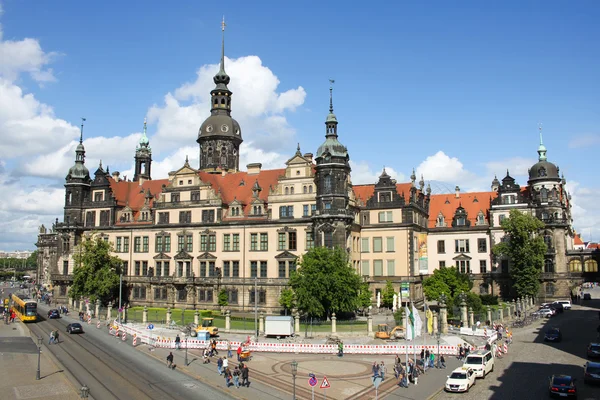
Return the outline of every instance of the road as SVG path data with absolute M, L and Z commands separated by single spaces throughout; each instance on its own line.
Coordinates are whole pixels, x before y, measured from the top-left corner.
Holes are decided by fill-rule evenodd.
M 221 391 L 202 383 L 177 370 L 166 369 L 166 364 L 134 349 L 130 343 L 124 343 L 119 339 L 108 335 L 93 325 L 84 325 L 85 334 L 66 334 L 66 324 L 77 321 L 69 316 L 59 319 L 47 320 L 43 317 L 49 308 L 40 304 L 38 308 L 41 319 L 39 323 L 26 325 L 34 335 L 42 336 L 47 344 L 50 330 L 58 329 L 60 333 L 60 344 L 55 345 L 46 345 L 44 349 L 51 352 L 54 356 L 74 377 L 79 383 L 87 385 L 90 389 L 91 398 L 104 400 L 121 399 L 152 399 L 160 400 L 191 399 L 189 400 L 206 399 L 217 400 L 234 398 Z
M 441 392 L 433 399 L 440 400 L 456 400 L 458 395 L 463 400 L 493 399 L 497 400 L 518 399 L 539 399 L 548 398 L 548 376 L 555 374 L 565 374 L 577 377 L 578 399 L 600 399 L 600 387 L 585 385 L 583 381 L 583 364 L 587 361 L 586 356 L 587 344 L 596 339 L 596 329 L 599 323 L 598 312 L 600 308 L 600 289 L 593 289 L 592 300 L 583 302 L 582 305 L 573 305 L 573 309 L 569 310 L 550 319 L 540 320 L 527 327 L 514 330 L 513 342 L 504 358 L 496 360 L 494 371 L 484 379 L 478 379 L 476 385 L 467 393 L 459 395 Z M 543 339 L 544 331 L 550 327 L 559 327 L 563 333 L 563 341 L 559 343 L 546 343 Z

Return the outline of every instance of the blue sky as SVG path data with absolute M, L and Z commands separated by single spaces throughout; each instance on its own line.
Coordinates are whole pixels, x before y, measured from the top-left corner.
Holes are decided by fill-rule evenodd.
M 134 151 L 145 116 L 154 157 L 153 178 L 166 178 L 166 172 L 181 166 L 186 154 L 197 161 L 197 129 L 210 110 L 206 102 L 220 54 L 222 15 L 226 21 L 226 70 L 232 78 L 233 115 L 241 123 L 245 142 L 241 164 L 260 161 L 268 168 L 278 168 L 294 153 L 297 141 L 305 152 L 314 152 L 323 140 L 330 77 L 335 79 L 334 100 L 341 141 L 348 146 L 353 165 L 353 183 L 373 183 L 384 165 L 398 181 L 407 180 L 413 167 L 428 180 L 441 182 L 435 188 L 460 186 L 462 190 L 488 190 L 495 173 L 501 178 L 508 168 L 521 185 L 525 185 L 527 168 L 537 160 L 538 123 L 543 122 L 543 134 L 549 160 L 560 166 L 573 198 L 574 226 L 588 239 L 600 240 L 600 213 L 594 205 L 600 193 L 594 156 L 600 144 L 599 32 L 600 3 L 593 1 L 563 2 L 503 2 L 494 6 L 476 2 L 412 4 L 382 3 L 348 7 L 349 2 L 224 2 L 219 8 L 204 2 L 40 2 L 4 0 L 0 20 L 0 138 L 0 182 L 1 250 L 33 248 L 37 228 L 62 214 L 64 176 L 73 161 L 80 117 L 86 117 L 85 140 L 88 167 L 93 173 L 100 159 L 113 170 L 131 175 Z

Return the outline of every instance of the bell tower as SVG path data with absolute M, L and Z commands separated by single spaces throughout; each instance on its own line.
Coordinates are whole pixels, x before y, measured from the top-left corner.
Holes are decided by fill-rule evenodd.
M 143 134 L 136 149 L 135 160 L 134 181 L 141 183 L 146 180 L 151 180 L 151 173 L 152 153 L 151 148 L 149 145 L 149 140 L 146 135 L 147 131 L 147 122 L 145 117 L 144 121 Z
M 86 119 L 82 118 L 79 143 L 76 148 L 76 155 L 75 164 L 70 168 L 65 180 L 65 195 L 64 218 L 64 223 L 68 226 L 83 224 L 84 203 L 90 196 L 91 180 L 88 169 L 85 165 L 85 149 L 83 143 L 83 131 L 84 123 Z

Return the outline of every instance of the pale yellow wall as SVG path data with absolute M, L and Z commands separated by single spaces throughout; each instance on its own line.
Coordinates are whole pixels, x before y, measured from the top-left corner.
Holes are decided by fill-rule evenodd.
M 471 273 L 480 273 L 480 260 L 486 260 L 487 272 L 491 272 L 491 249 L 489 237 L 485 231 L 470 232 L 464 231 L 456 231 L 454 232 L 430 232 L 428 235 L 428 245 L 429 273 L 433 273 L 435 269 L 439 268 L 440 261 L 444 261 L 446 267 L 451 267 L 456 266 L 453 258 L 460 254 L 464 254 L 472 258 L 470 261 Z M 459 253 L 455 253 L 455 240 L 464 239 L 469 240 L 469 252 Z M 486 252 L 479 254 L 478 247 L 478 239 L 486 239 Z M 438 243 L 442 239 L 445 243 L 445 253 L 438 253 Z

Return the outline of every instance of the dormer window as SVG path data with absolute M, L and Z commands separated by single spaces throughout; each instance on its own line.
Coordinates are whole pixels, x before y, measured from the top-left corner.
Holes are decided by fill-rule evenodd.
M 390 202 L 391 200 L 391 192 L 383 192 L 379 193 L 379 202 Z
M 439 214 L 436 221 L 436 227 L 444 227 L 445 225 L 445 221 L 444 217 L 440 212 L 440 216 Z
M 461 216 L 457 218 L 456 223 L 457 221 L 457 226 L 464 226 L 466 224 L 466 220 L 465 217 Z
M 103 192 L 99 191 L 94 193 L 94 202 L 102 202 L 103 200 Z
M 254 206 L 253 207 L 253 215 L 262 215 L 262 206 L 258 205 Z
M 198 191 L 192 191 L 191 194 L 191 200 L 194 201 L 200 201 L 200 192 Z
M 483 212 L 480 212 L 477 217 L 476 225 L 484 225 L 485 223 L 485 214 L 484 216 Z
M 180 199 L 180 194 L 178 193 L 172 193 L 171 196 L 171 202 L 174 203 L 179 203 Z

